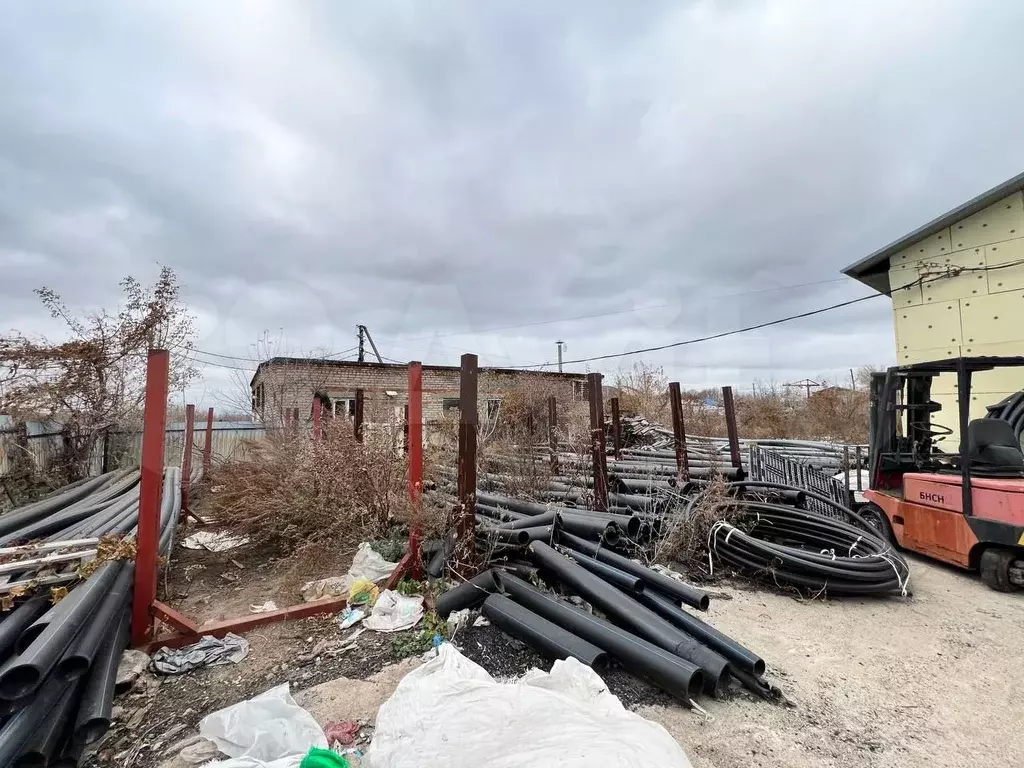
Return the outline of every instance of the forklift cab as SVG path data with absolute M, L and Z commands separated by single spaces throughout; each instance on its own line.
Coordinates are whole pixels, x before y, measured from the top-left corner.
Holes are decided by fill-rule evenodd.
M 872 377 L 871 391 L 869 459 L 870 489 L 865 495 L 871 503 L 859 510 L 872 525 L 904 547 L 968 568 L 981 568 L 984 581 L 997 588 L 1024 585 L 1024 461 L 1019 438 L 1010 422 L 994 418 L 970 420 L 972 374 L 1007 367 L 1024 369 L 1024 357 L 963 357 L 894 367 Z M 957 405 L 955 414 L 943 413 L 941 404 L 932 399 L 933 379 L 942 374 L 957 375 Z M 954 433 L 949 418 L 955 419 L 959 444 L 954 448 L 946 443 Z

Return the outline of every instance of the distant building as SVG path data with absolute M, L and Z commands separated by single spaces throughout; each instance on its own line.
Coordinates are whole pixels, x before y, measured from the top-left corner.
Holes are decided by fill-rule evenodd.
M 1024 356 L 1024 172 L 926 224 L 842 271 L 892 299 L 897 364 L 905 364 L 967 356 Z M 1024 389 L 1024 370 L 1018 368 L 983 372 L 973 376 L 971 418 L 984 417 L 986 406 L 997 403 L 1009 394 Z M 933 382 L 932 398 L 944 406 L 939 422 L 956 430 L 956 376 L 943 374 Z
M 356 390 L 363 389 L 366 409 L 391 410 L 400 419 L 408 398 L 408 370 L 407 365 L 318 359 L 276 357 L 260 363 L 251 381 L 253 415 L 260 420 L 279 423 L 285 420 L 285 413 L 297 408 L 303 422 L 310 417 L 314 397 L 319 397 L 331 414 L 354 415 Z M 537 393 L 555 396 L 562 405 L 586 399 L 586 376 L 581 374 L 480 367 L 478 383 L 478 412 L 481 419 L 496 416 L 505 397 L 519 387 L 529 386 Z M 425 422 L 440 420 L 447 413 L 457 413 L 459 405 L 460 369 L 456 366 L 431 365 L 423 364 L 423 409 Z

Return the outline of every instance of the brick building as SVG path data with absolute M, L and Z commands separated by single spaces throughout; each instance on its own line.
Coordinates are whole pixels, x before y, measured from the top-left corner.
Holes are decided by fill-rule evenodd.
M 354 413 L 356 389 L 363 389 L 367 419 L 400 418 L 407 402 L 408 370 L 406 365 L 319 359 L 276 357 L 260 363 L 251 381 L 253 417 L 272 423 L 282 423 L 285 413 L 297 407 L 301 421 L 310 418 L 314 396 L 319 397 L 327 410 L 336 415 Z M 480 367 L 478 383 L 478 409 L 481 420 L 497 416 L 503 398 L 512 390 L 524 386 L 544 395 L 554 395 L 561 404 L 586 399 L 586 378 L 584 374 L 548 372 Z M 446 413 L 458 411 L 460 376 L 459 367 L 423 364 L 423 420 L 428 423 L 442 419 Z

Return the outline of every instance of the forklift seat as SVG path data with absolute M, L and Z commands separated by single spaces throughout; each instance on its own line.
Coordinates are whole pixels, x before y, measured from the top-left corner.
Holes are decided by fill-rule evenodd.
M 978 474 L 994 475 L 1020 476 L 1024 471 L 1024 454 L 1010 424 L 1000 419 L 985 418 L 972 420 L 968 427 L 968 447 L 972 470 L 976 470 Z

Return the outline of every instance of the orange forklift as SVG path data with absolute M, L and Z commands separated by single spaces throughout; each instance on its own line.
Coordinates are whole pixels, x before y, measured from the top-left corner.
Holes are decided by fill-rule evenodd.
M 1006 367 L 1024 367 L 1024 357 L 963 357 L 948 360 L 899 366 L 872 376 L 871 393 L 869 461 L 870 489 L 863 494 L 868 501 L 857 512 L 884 537 L 902 547 L 979 573 L 983 581 L 992 589 L 1011 592 L 1024 587 L 1024 452 L 1011 424 L 998 418 L 970 419 L 971 383 L 973 373 Z M 933 378 L 941 374 L 957 375 L 959 447 L 956 452 L 945 452 L 939 444 L 954 431 L 935 420 L 943 406 L 931 399 Z

